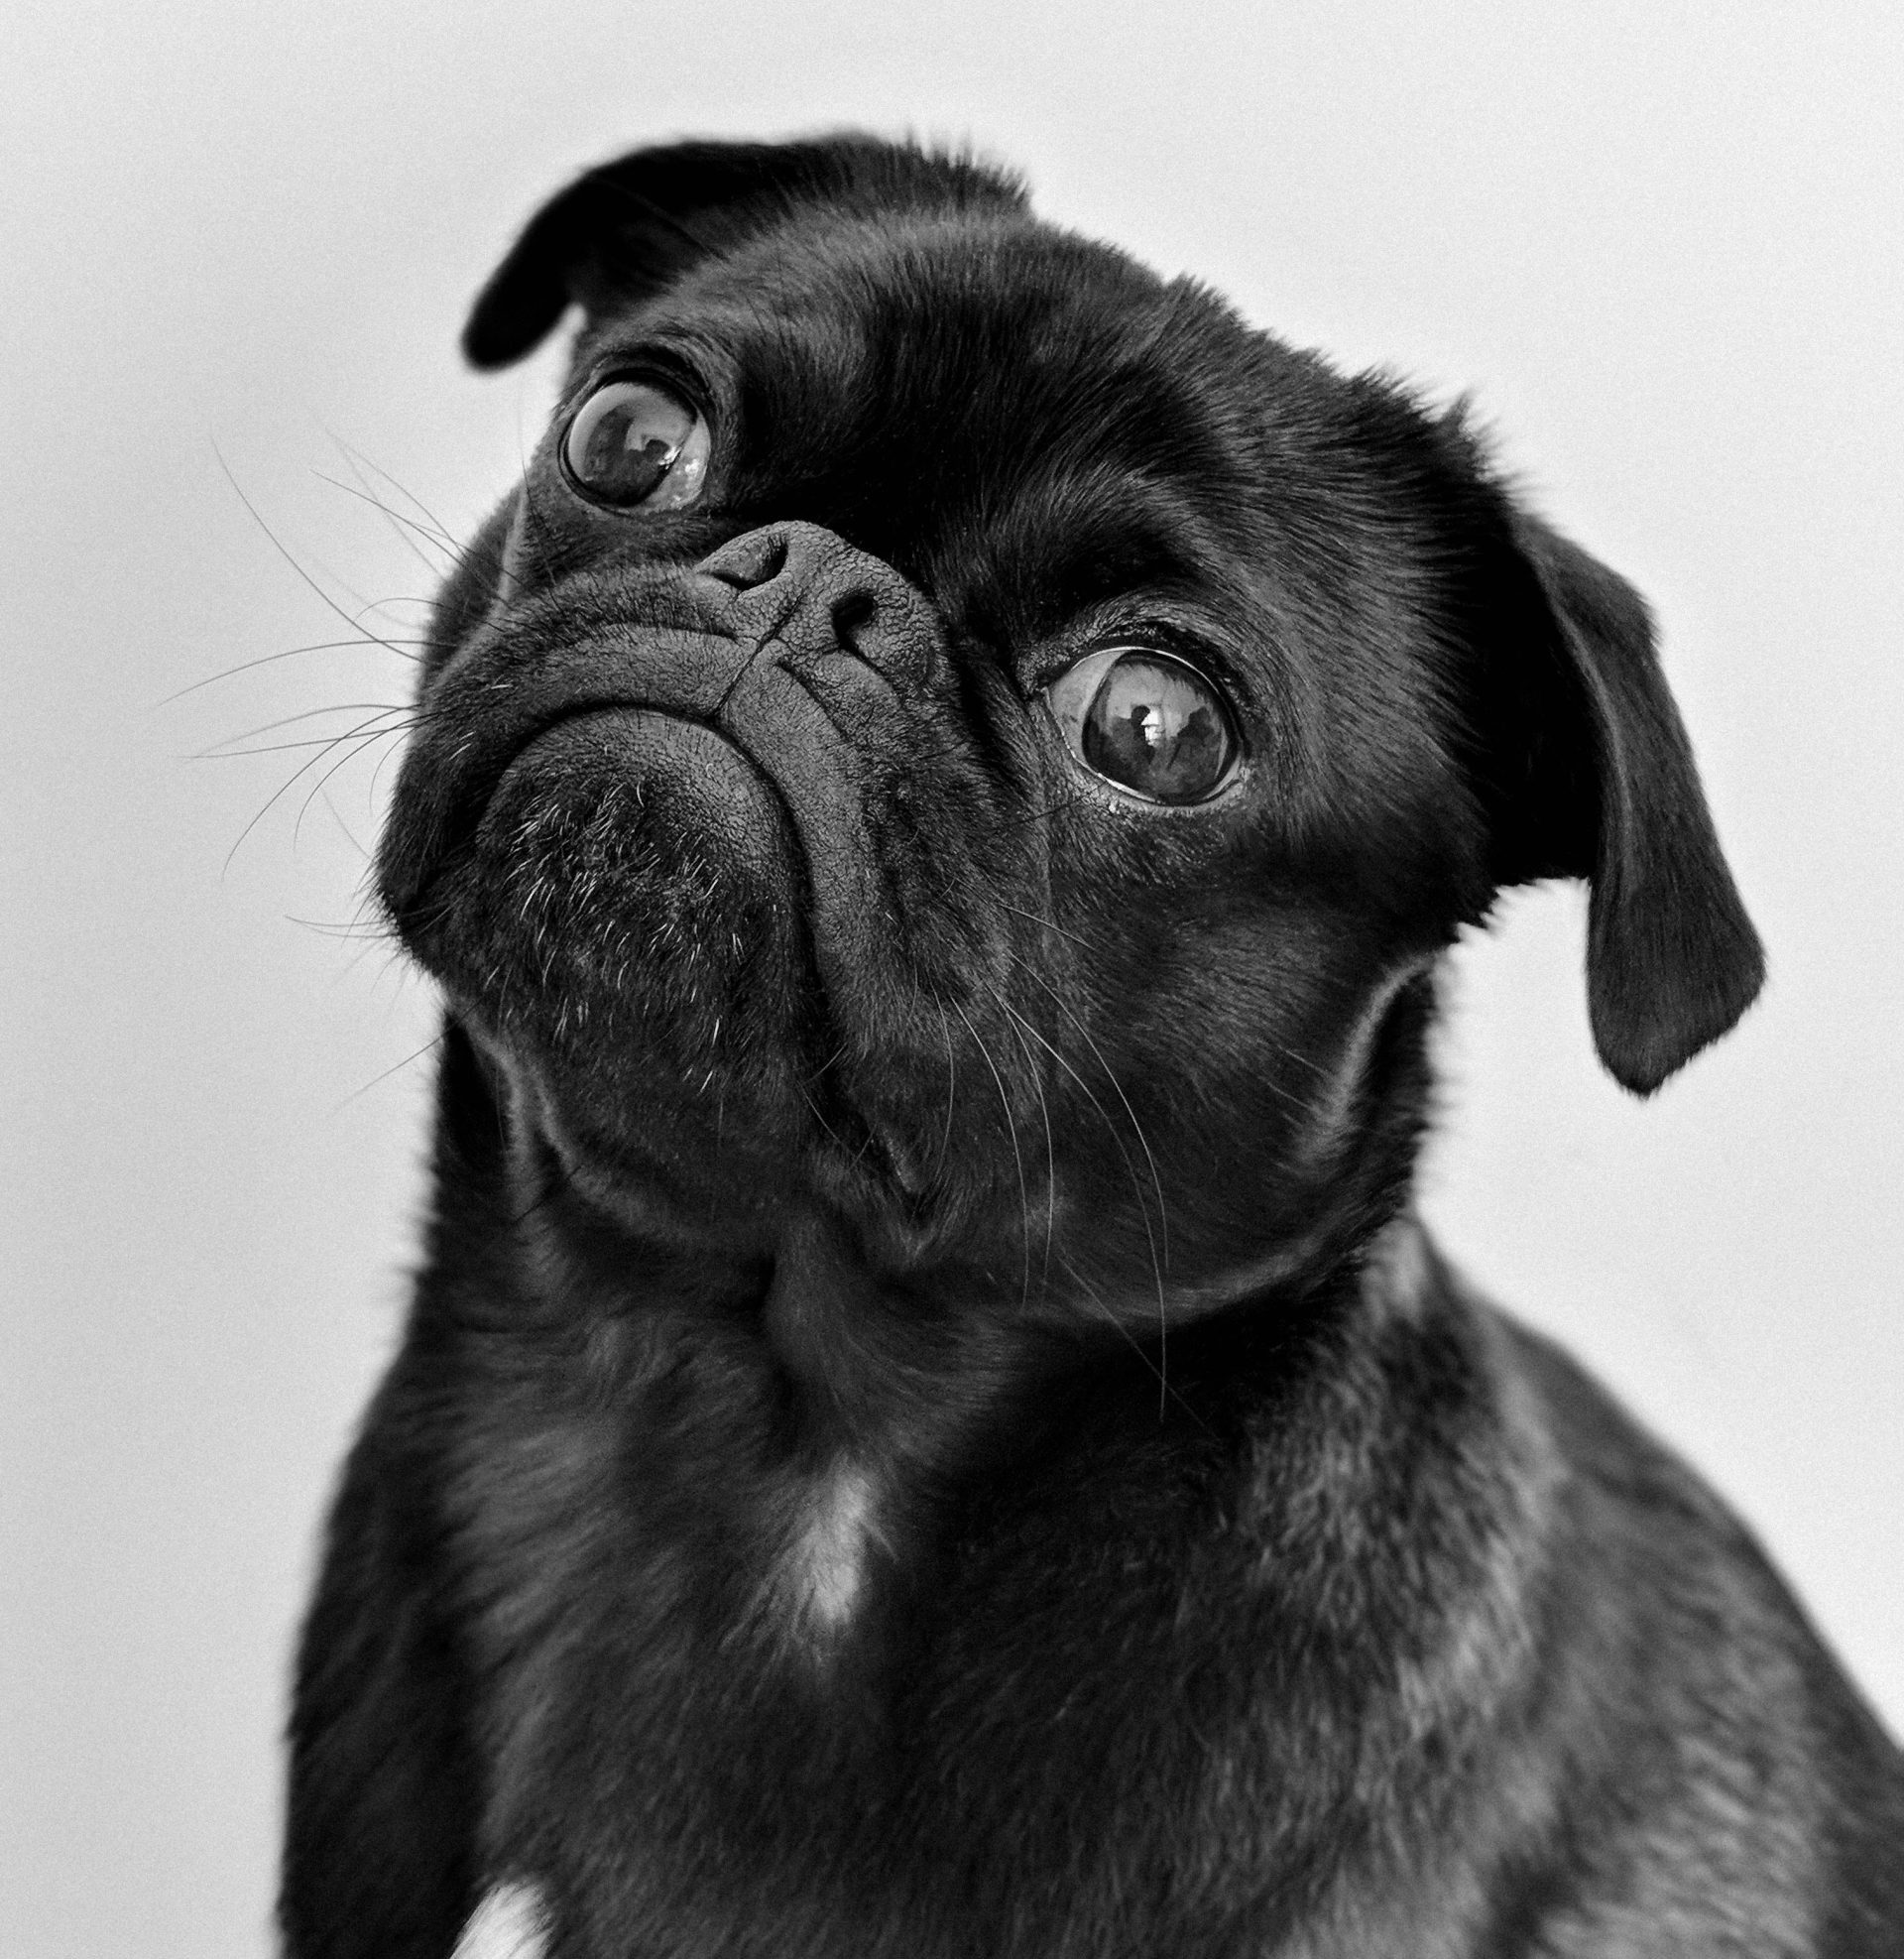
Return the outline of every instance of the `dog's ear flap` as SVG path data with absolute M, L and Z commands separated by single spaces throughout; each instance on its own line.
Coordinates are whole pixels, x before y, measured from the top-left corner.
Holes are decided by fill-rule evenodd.
M 1759 991 L 1765 971 L 1762 950 L 1722 854 L 1685 731 L 1660 670 L 1645 602 L 1623 579 L 1537 520 L 1517 510 L 1510 519 L 1513 544 L 1538 592 L 1535 628 L 1546 635 L 1558 662 L 1538 691 L 1538 725 L 1521 751 L 1526 772 L 1501 882 L 1556 875 L 1584 878 L 1590 887 L 1587 980 L 1592 1033 L 1603 1064 L 1626 1089 L 1647 1095 L 1737 1020 Z
M 660 290 L 689 266 L 732 238 L 735 218 L 778 192 L 783 196 L 813 170 L 815 145 L 689 143 L 640 150 L 589 171 L 541 207 L 479 295 L 465 328 L 462 348 L 474 367 L 496 369 L 523 357 L 543 339 L 573 302 L 592 312 L 613 300 Z
M 637 151 L 586 173 L 538 211 L 477 299 L 463 335 L 465 356 L 479 369 L 502 368 L 529 353 L 553 328 L 572 301 L 590 311 L 659 291 L 695 263 L 805 204 L 824 202 L 845 213 L 922 206 L 1022 208 L 1024 192 L 1013 179 L 968 157 L 940 155 L 865 136 L 848 134 L 788 143 L 686 142 Z

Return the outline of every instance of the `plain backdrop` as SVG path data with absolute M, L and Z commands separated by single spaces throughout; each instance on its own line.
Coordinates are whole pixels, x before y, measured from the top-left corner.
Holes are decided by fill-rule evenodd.
M 1643 1106 L 1596 1071 L 1584 1024 L 1578 892 L 1516 898 L 1451 973 L 1444 1117 L 1426 1173 L 1427 1212 L 1471 1273 L 1582 1353 L 1748 1516 L 1892 1725 L 1904 1722 L 1904 1440 L 1897 1421 L 1904 1325 L 1901 544 L 1904 540 L 1904 11 L 1873 4 L 14 4 L 0 33 L 0 1022 L 5 1109 L 0 1135 L 0 1953 L 236 1955 L 267 1951 L 286 1660 L 329 1479 L 399 1320 L 419 1191 L 431 996 L 367 927 L 361 874 L 395 741 L 191 760 L 206 751 L 331 738 L 406 697 L 404 647 L 415 631 L 442 552 L 372 501 L 462 534 L 504 491 L 548 403 L 549 362 L 479 380 L 456 362 L 462 308 L 533 204 L 578 168 L 639 141 L 693 132 L 778 134 L 849 123 L 975 142 L 1026 170 L 1045 214 L 1225 289 L 1254 320 L 1356 366 L 1390 363 L 1442 398 L 1467 390 L 1538 504 L 1651 596 L 1724 838 L 1773 959 L 1769 992 L 1736 1034 Z

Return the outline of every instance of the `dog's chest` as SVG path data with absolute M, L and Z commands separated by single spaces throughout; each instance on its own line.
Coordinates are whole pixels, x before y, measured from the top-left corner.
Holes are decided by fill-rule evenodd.
M 735 1347 L 685 1341 L 661 1365 L 604 1370 L 599 1357 L 485 1378 L 465 1402 L 451 1488 L 471 1611 L 478 1741 L 489 1797 L 479 1858 L 484 1882 L 534 1884 L 549 1914 L 552 1954 L 794 1951 L 935 1959 L 974 1949 L 1046 1958 L 1110 1950 L 1383 1955 L 1451 1950 L 1427 1920 L 1463 1916 L 1475 1900 L 1410 1889 L 1399 1944 L 1359 1906 L 1354 1937 L 1321 1928 L 1318 1872 L 1351 1884 L 1356 1845 L 1406 1824 L 1415 1770 L 1465 1748 L 1461 1694 L 1435 1681 L 1475 1646 L 1466 1622 L 1410 1635 L 1447 1651 L 1417 1680 L 1407 1734 L 1372 1718 L 1345 1646 L 1394 1582 L 1355 1516 L 1336 1544 L 1312 1498 L 1360 1474 L 1330 1421 L 1283 1410 L 1272 1436 L 1159 1415 L 1154 1383 L 1099 1382 L 1060 1443 L 937 1492 L 892 1457 L 803 1451 L 778 1384 Z M 1270 1438 L 1280 1458 L 1315 1456 L 1294 1509 L 1258 1479 Z M 1391 1762 L 1382 1814 L 1340 1826 L 1365 1801 L 1369 1752 Z M 1194 1841 L 1194 1869 L 1152 1870 L 1142 1845 Z M 1420 1734 L 1445 1720 L 1451 1731 L 1430 1751 Z M 1302 1574 L 1324 1565 L 1336 1576 L 1318 1591 Z
M 611 1399 L 582 1376 L 523 1378 L 469 1399 L 450 1486 L 472 1614 L 479 1742 L 489 1793 L 481 1863 L 486 1879 L 540 1884 L 558 1917 L 649 1929 L 664 1951 L 719 1898 L 736 1923 L 858 1927 L 841 1951 L 888 1951 L 865 1918 L 869 1909 L 914 1953 L 933 1954 L 931 1926 L 1011 1911 L 1009 1875 L 1113 1853 L 1118 1816 L 1197 1802 L 1239 1772 L 1229 1738 L 1246 1688 L 1207 1646 L 1182 1550 L 1201 1533 L 1222 1548 L 1193 1502 L 1157 1488 L 1155 1461 L 1094 1477 L 1065 1468 L 1012 1471 L 978 1501 L 935 1502 L 891 1462 L 790 1451 L 774 1384 L 740 1371 L 731 1352 L 673 1364 Z M 1123 1477 L 1146 1488 L 1153 1542 L 1108 1558 L 1106 1517 L 1130 1499 Z M 1199 1662 L 1210 1705 L 1189 1729 L 1155 1683 L 1178 1678 Z M 1079 1665 L 1102 1637 L 1117 1639 L 1131 1663 L 1119 1671 Z
M 844 1446 L 815 1447 L 791 1438 L 780 1393 L 768 1368 L 730 1350 L 687 1352 L 632 1381 L 591 1354 L 472 1397 L 454 1455 L 452 1507 L 480 1592 L 485 1640 L 504 1673 L 597 1661 L 637 1675 L 713 1636 L 720 1647 L 823 1681 L 854 1641 L 877 1596 L 875 1565 L 890 1554 L 897 1495 L 891 1469 Z
M 768 1615 L 782 1624 L 791 1636 L 819 1647 L 827 1640 L 848 1636 L 865 1587 L 869 1554 L 879 1537 L 879 1493 L 872 1471 L 842 1456 L 812 1478 L 793 1500 L 793 1526 L 782 1548 L 774 1555 L 768 1589 Z

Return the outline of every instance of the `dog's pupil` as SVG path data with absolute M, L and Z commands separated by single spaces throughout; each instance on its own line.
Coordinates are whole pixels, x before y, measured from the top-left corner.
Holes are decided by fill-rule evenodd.
M 564 446 L 569 473 L 586 492 L 602 501 L 624 506 L 640 503 L 654 493 L 668 472 L 694 425 L 694 411 L 649 383 L 623 380 L 608 383 L 591 394 L 571 423 Z
M 1228 765 L 1232 746 L 1226 717 L 1214 691 L 1192 670 L 1173 662 L 1131 652 L 1108 671 L 1082 726 L 1084 760 L 1102 775 L 1144 796 L 1163 801 L 1194 801 L 1216 789 Z

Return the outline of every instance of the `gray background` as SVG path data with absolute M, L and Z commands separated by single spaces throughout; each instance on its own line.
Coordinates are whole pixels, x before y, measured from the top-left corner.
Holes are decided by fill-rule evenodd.
M 1427 1172 L 1428 1212 L 1474 1274 L 1581 1352 L 1738 1502 L 1894 1725 L 1904 1720 L 1901 1129 L 1900 672 L 1904 48 L 1896 6 L 1154 5 L 636 5 L 23 6 L 0 32 L 3 166 L 0 847 L 5 866 L 0 1420 L 0 1952 L 252 1954 L 265 1948 L 286 1655 L 327 1482 L 396 1325 L 417 1195 L 431 998 L 380 942 L 352 934 L 390 741 L 265 804 L 312 750 L 203 763 L 181 759 L 262 723 L 320 710 L 267 741 L 340 732 L 406 691 L 405 662 L 377 645 L 298 654 L 159 704 L 224 669 L 353 633 L 312 591 L 400 638 L 433 575 L 352 484 L 353 449 L 462 533 L 505 488 L 548 399 L 548 361 L 498 380 L 464 375 L 453 352 L 462 307 L 533 203 L 576 168 L 645 137 L 857 124 L 973 139 L 1028 170 L 1046 213 L 1225 288 L 1254 319 L 1357 365 L 1388 361 L 1443 396 L 1468 388 L 1540 504 L 1652 596 L 1727 848 L 1773 954 L 1771 991 L 1735 1036 L 1643 1107 L 1596 1072 L 1584 1027 L 1577 892 L 1517 898 L 1454 971 L 1445 1116 Z M 218 456 L 302 570 L 276 552 Z

